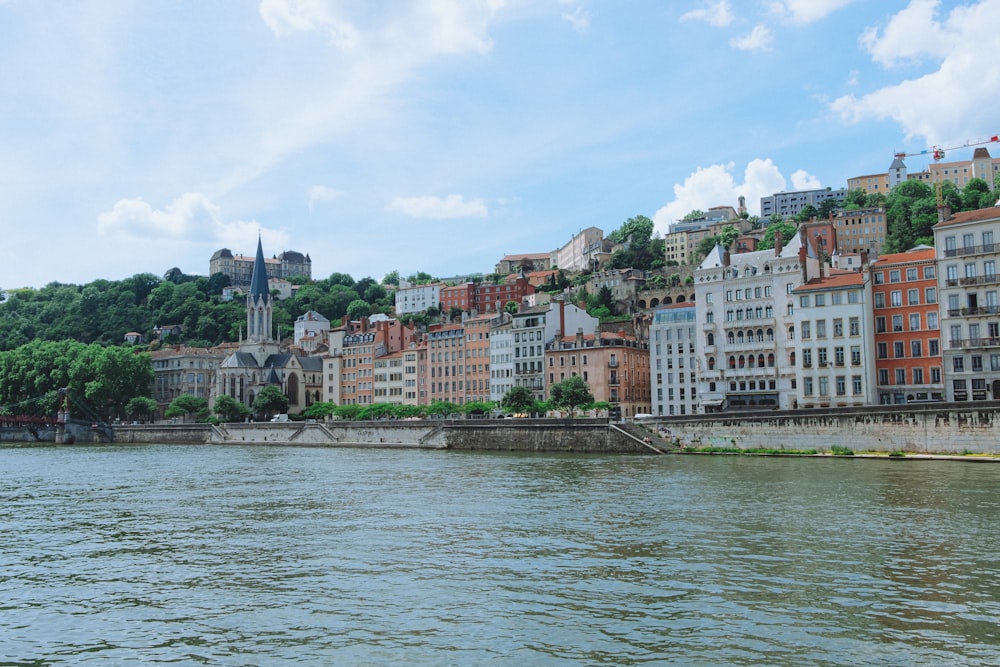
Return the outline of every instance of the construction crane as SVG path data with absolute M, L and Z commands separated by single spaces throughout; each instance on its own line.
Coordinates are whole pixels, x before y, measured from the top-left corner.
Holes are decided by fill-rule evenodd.
M 900 152 L 894 154 L 895 158 L 901 159 L 914 156 L 923 155 L 931 155 L 935 161 L 940 161 L 945 157 L 946 151 L 992 143 L 1000 142 L 1000 137 L 995 136 L 971 139 L 963 144 L 947 148 L 942 148 L 938 146 L 910 153 Z

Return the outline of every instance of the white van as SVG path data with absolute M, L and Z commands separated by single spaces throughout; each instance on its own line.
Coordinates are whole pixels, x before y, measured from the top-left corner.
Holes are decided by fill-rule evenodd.
M 288 414 L 276 414 L 271 418 L 270 422 L 288 422 L 289 418 Z

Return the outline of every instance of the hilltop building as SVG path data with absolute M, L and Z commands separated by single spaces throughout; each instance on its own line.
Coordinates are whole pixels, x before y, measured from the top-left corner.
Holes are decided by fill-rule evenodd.
M 245 286 L 250 285 L 256 265 L 257 258 L 243 255 L 234 255 L 229 248 L 223 248 L 214 252 L 210 259 L 209 276 L 220 273 L 229 277 L 232 285 L 237 286 Z M 308 254 L 304 255 L 296 251 L 288 250 L 273 258 L 264 260 L 269 278 L 286 279 L 298 276 L 303 276 L 311 280 L 311 260 Z

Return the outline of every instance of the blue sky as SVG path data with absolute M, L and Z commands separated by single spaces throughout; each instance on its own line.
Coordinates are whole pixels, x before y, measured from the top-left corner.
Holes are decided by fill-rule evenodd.
M 1000 0 L 959 3 L 939 0 L 713 0 L 647 1 L 549 0 L 273 0 L 222 2 L 0 0 L 0 288 L 121 279 L 140 272 L 207 273 L 209 256 L 220 247 L 252 255 L 259 232 L 268 256 L 289 249 L 310 253 L 316 279 L 337 271 L 379 279 L 388 272 L 487 273 L 504 254 L 551 251 L 589 225 L 610 231 L 635 214 L 653 217 L 660 232 L 692 209 L 735 204 L 741 194 L 756 214 L 760 197 L 780 190 L 845 186 L 847 177 L 885 171 L 894 152 L 955 145 L 1000 132 Z M 919 171 L 927 161 L 910 158 L 908 168 Z M 966 160 L 971 148 L 947 156 Z

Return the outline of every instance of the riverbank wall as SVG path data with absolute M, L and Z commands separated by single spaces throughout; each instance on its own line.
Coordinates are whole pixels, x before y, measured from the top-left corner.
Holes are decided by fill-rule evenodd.
M 858 452 L 897 452 L 928 454 L 979 454 L 1000 455 L 1000 401 L 975 403 L 945 403 L 846 409 L 819 409 L 645 419 L 633 424 L 610 423 L 603 419 L 573 419 L 433 420 L 311 423 L 305 422 L 209 425 L 204 424 L 124 425 L 115 427 L 115 441 L 130 443 L 191 443 L 295 445 L 304 446 L 403 447 L 496 451 L 623 453 L 653 453 L 674 451 L 677 446 L 690 448 L 706 446 L 795 450 L 814 449 L 823 453 L 838 445 Z
M 1000 401 L 974 403 L 944 403 L 880 406 L 857 408 L 817 409 L 738 414 L 731 413 L 646 420 L 645 426 L 687 447 L 726 447 L 829 451 L 834 446 L 846 447 L 856 452 L 897 452 L 932 454 L 981 454 L 1000 455 Z
M 399 447 L 434 449 L 598 453 L 662 453 L 669 443 L 655 444 L 646 432 L 631 425 L 611 424 L 605 419 L 522 419 L 483 420 L 454 420 L 248 423 L 211 425 L 205 424 L 119 425 L 115 427 L 115 441 L 123 443 L 258 444 L 301 446 Z

